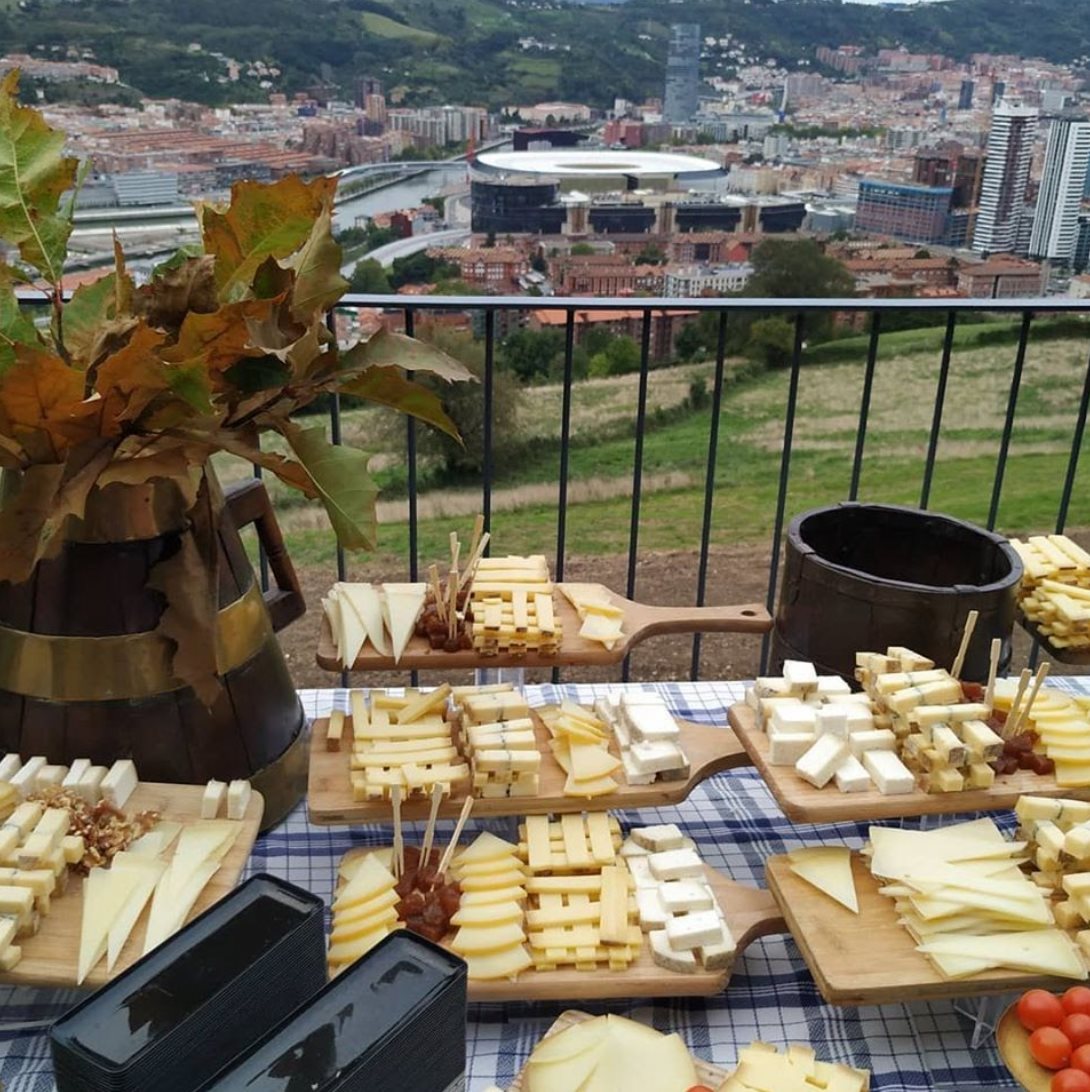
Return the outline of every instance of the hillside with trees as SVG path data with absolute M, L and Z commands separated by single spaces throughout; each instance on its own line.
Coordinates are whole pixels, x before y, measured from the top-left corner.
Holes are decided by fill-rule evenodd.
M 320 85 L 349 98 L 356 76 L 375 74 L 407 104 L 486 101 L 490 108 L 556 98 L 610 105 L 616 95 L 638 100 L 661 92 L 668 26 L 682 14 L 670 0 L 633 0 L 616 6 L 547 5 L 525 0 L 266 0 L 259 7 L 247 0 L 26 0 L 0 10 L 0 47 L 50 56 L 71 47 L 91 50 L 99 62 L 119 67 L 124 83 L 150 97 L 179 97 L 213 104 L 263 99 L 269 90 L 251 77 L 226 82 L 222 55 L 242 62 L 262 61 L 279 69 L 275 88 L 290 92 Z M 686 0 L 683 18 L 700 22 L 706 35 L 732 35 L 754 57 L 791 65 L 811 59 L 816 45 L 854 42 L 872 49 L 897 46 L 964 57 L 975 51 L 1006 52 L 1070 63 L 1090 55 L 1090 21 L 1076 17 L 1067 0 L 958 0 L 897 10 L 824 0 Z M 532 38 L 543 45 L 522 49 L 519 38 Z

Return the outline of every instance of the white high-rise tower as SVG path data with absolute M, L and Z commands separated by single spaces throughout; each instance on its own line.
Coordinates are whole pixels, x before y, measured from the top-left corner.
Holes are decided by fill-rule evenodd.
M 1078 235 L 1078 219 L 1090 161 L 1090 121 L 1056 118 L 1051 123 L 1043 172 L 1029 249 L 1030 256 L 1071 264 L 1074 258 Z
M 976 251 L 988 254 L 1014 251 L 1017 243 L 1019 221 L 1023 213 L 1038 122 L 1038 109 L 1000 100 L 994 108 L 987 149 L 987 159 L 982 184 L 979 212 L 972 247 Z

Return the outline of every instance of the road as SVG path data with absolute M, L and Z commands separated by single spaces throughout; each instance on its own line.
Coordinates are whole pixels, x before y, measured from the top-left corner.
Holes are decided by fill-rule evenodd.
M 367 258 L 375 259 L 385 268 L 390 268 L 396 259 L 405 257 L 434 246 L 457 246 L 471 238 L 471 231 L 467 228 L 456 228 L 442 231 L 428 233 L 394 241 L 346 263 L 342 268 L 342 275 L 350 277 L 357 261 Z

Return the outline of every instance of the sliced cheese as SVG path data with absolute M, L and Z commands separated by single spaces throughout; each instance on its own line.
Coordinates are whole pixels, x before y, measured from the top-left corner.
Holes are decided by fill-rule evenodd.
M 334 586 L 339 595 L 343 610 L 347 608 L 355 612 L 366 633 L 367 637 L 381 655 L 386 656 L 390 655 L 390 647 L 387 641 L 383 621 L 382 602 L 378 590 L 369 583 L 341 583 Z
M 1000 965 L 1027 972 L 1082 980 L 1087 978 L 1086 966 L 1076 947 L 1066 934 L 1054 929 L 1041 929 L 1027 932 L 972 936 L 963 935 L 931 940 L 919 946 L 919 950 L 927 954 L 939 954 L 980 960 L 1001 960 Z
M 83 889 L 83 903 L 77 969 L 77 985 L 81 984 L 107 951 L 110 932 L 128 900 L 136 889 L 142 874 L 137 870 L 92 868 L 84 880 Z
M 468 968 L 468 978 L 476 980 L 492 980 L 504 978 L 514 978 L 533 965 L 533 960 L 525 946 L 520 944 L 518 946 L 484 954 L 468 954 L 465 958 Z
M 787 855 L 792 872 L 852 912 L 858 914 L 859 910 L 854 878 L 852 873 L 851 852 L 847 847 L 820 846 L 795 850 Z
M 424 607 L 427 590 L 426 583 L 411 583 L 407 584 L 382 584 L 386 615 L 389 620 L 389 626 L 394 662 L 398 663 L 414 632 L 417 621 Z
M 461 955 L 481 955 L 504 950 L 521 944 L 526 938 L 520 922 L 516 921 L 509 921 L 500 924 L 484 925 L 468 925 L 460 927 L 450 942 L 451 950 Z

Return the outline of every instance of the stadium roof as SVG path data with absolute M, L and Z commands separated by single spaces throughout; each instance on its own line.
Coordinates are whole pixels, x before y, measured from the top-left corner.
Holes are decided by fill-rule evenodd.
M 473 165 L 493 172 L 575 177 L 615 176 L 710 176 L 724 173 L 724 168 L 712 160 L 681 154 L 635 151 L 551 149 L 520 152 L 488 152 L 477 156 Z

